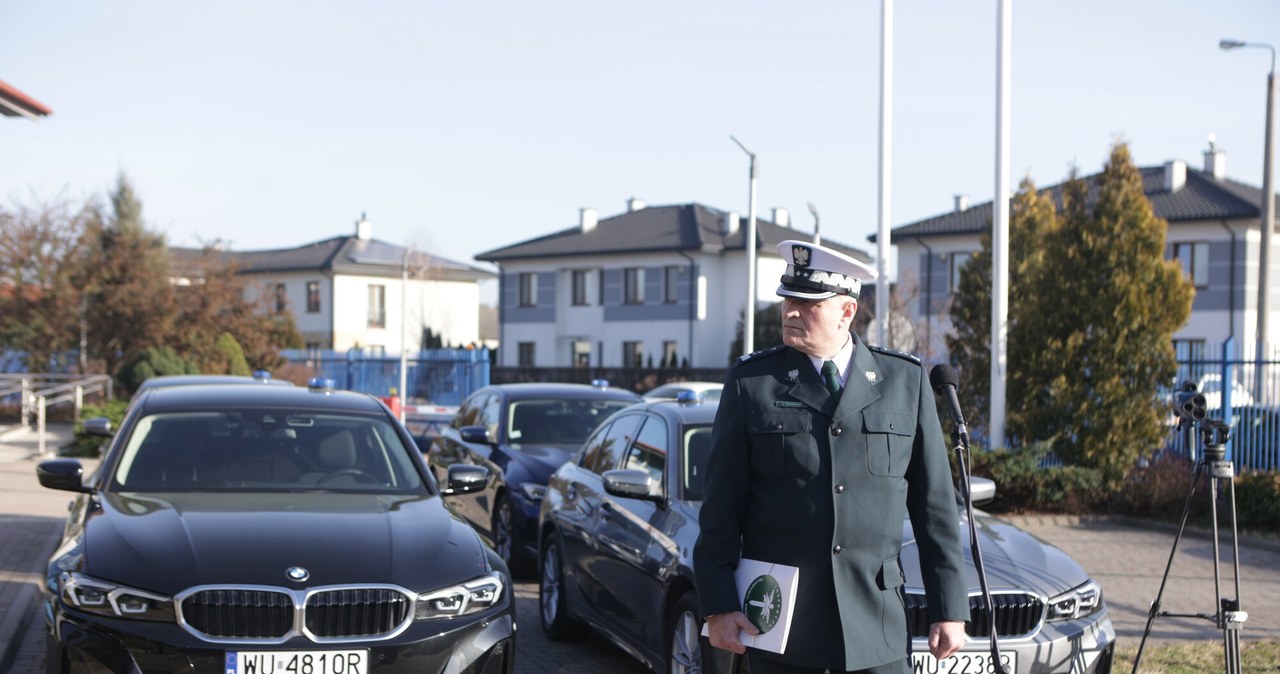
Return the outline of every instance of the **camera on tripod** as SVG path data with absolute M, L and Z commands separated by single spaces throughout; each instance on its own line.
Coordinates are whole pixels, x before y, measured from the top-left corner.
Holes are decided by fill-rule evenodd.
M 1187 383 L 1174 395 L 1173 410 L 1179 419 L 1179 427 L 1185 435 L 1187 447 L 1194 458 L 1195 451 L 1193 427 L 1199 426 L 1203 456 L 1197 460 L 1181 519 L 1159 589 L 1149 612 L 1146 626 L 1133 663 L 1133 674 L 1137 674 L 1146 642 L 1157 616 L 1201 618 L 1212 621 L 1223 633 L 1225 674 L 1241 674 L 1239 632 L 1249 614 L 1241 609 L 1240 598 L 1239 542 L 1236 526 L 1236 510 L 1234 490 L 1234 465 L 1226 456 L 1226 445 L 1230 436 L 1228 425 L 1220 419 L 1208 418 L 1206 397 L 1191 383 Z M 1214 585 L 1217 604 L 1215 613 L 1172 613 L 1161 610 L 1161 601 L 1176 551 L 1186 525 L 1196 487 L 1202 475 L 1209 478 L 1213 551 Z M 1218 481 L 1223 483 L 1228 502 L 1234 554 L 1235 599 L 1223 597 L 1219 565 L 1218 498 Z
M 1207 401 L 1204 395 L 1196 390 L 1196 385 L 1190 382 L 1183 384 L 1182 390 L 1175 393 L 1173 407 L 1174 412 L 1182 422 L 1196 422 L 1203 421 L 1207 415 Z

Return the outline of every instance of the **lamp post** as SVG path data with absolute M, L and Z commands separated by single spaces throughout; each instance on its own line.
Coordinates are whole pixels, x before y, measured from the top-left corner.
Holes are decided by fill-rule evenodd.
M 1275 69 L 1275 49 L 1271 44 L 1247 42 L 1231 39 L 1221 39 L 1219 45 L 1222 50 L 1250 47 L 1268 49 L 1271 54 L 1271 66 L 1267 79 L 1267 94 L 1264 144 L 1264 160 L 1260 227 L 1261 231 L 1261 246 L 1259 260 L 1256 344 L 1255 349 L 1258 369 L 1255 374 L 1255 395 L 1260 395 L 1263 387 L 1261 369 L 1266 359 L 1269 336 L 1269 304 L 1270 264 L 1275 216 L 1274 161 L 1274 130 L 1275 122 L 1274 105 L 1276 96 Z
M 749 182 L 749 209 L 747 230 L 744 237 L 744 246 L 747 257 L 747 301 L 745 313 L 743 344 L 743 355 L 754 353 L 754 313 L 756 302 L 756 231 L 757 157 L 731 134 L 731 139 L 750 157 Z
M 808 209 L 814 217 L 814 243 L 817 245 L 821 245 L 820 227 L 820 221 L 818 212 L 815 206 L 812 202 L 808 202 L 807 205 Z

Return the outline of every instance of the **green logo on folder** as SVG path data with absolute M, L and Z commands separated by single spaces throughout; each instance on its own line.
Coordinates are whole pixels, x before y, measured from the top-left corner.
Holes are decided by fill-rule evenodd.
M 780 588 L 776 579 L 769 575 L 761 575 L 754 579 L 748 586 L 744 596 L 743 612 L 754 626 L 763 634 L 771 630 L 777 623 L 781 615 L 782 605 Z

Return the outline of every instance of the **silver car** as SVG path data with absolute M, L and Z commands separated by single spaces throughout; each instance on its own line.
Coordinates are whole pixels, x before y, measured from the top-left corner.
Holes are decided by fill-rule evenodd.
M 616 413 L 602 423 L 577 454 L 551 476 L 539 520 L 541 625 L 550 639 L 561 640 L 576 637 L 588 626 L 622 645 L 626 651 L 660 673 L 722 672 L 733 668 L 725 651 L 716 650 L 696 634 L 699 623 L 691 552 L 697 536 L 707 450 L 717 404 L 688 401 L 642 402 Z M 1014 674 L 1111 672 L 1115 635 L 1099 585 L 1063 551 L 993 516 L 975 510 L 982 555 L 993 602 L 1001 658 Z M 989 622 L 972 559 L 967 566 L 972 620 L 966 626 L 971 641 L 960 653 L 939 663 L 927 651 L 928 620 L 915 540 L 909 521 L 904 522 L 901 559 L 906 575 L 905 602 L 912 634 L 914 670 L 921 673 L 978 674 L 990 673 Z M 995 498 L 995 483 L 984 478 L 972 478 L 974 501 L 979 504 Z M 956 508 L 964 541 L 969 539 L 963 508 Z

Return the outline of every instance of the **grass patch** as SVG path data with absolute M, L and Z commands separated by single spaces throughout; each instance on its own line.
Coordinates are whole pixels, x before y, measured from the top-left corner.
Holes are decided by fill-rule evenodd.
M 1148 644 L 1144 650 L 1139 674 L 1201 674 L 1205 672 L 1225 672 L 1224 646 L 1221 640 L 1211 641 L 1183 641 L 1164 644 Z M 1275 674 L 1280 671 L 1280 641 L 1241 642 L 1241 674 Z M 1134 659 L 1137 654 L 1137 645 L 1117 647 L 1112 670 L 1113 674 L 1123 674 L 1132 672 Z

